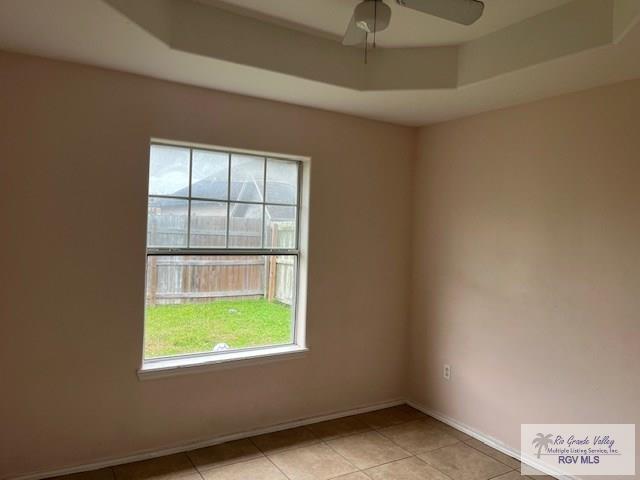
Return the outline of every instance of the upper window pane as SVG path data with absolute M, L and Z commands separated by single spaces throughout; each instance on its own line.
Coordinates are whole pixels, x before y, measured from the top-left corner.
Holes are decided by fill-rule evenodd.
M 232 154 L 231 161 L 231 200 L 251 202 L 264 202 L 264 170 L 265 162 L 265 158 L 245 155 Z
M 227 213 L 227 202 L 203 201 L 197 201 L 193 200 L 191 204 L 190 247 L 200 247 L 218 248 L 225 247 L 226 241 Z
M 187 247 L 188 200 L 168 198 L 157 198 L 151 197 L 148 202 L 147 239 L 147 247 Z
M 190 150 L 187 148 L 159 145 L 151 145 L 150 157 L 149 194 L 154 195 L 163 195 L 188 196 L 189 178 Z
M 292 204 L 297 204 L 298 176 L 298 163 L 293 161 L 267 159 L 267 166 L 266 189 L 266 203 Z
M 224 200 L 228 199 L 228 182 L 229 154 L 225 153 L 201 150 L 193 150 L 192 177 L 192 183 L 191 196 L 196 197 L 209 199 Z
M 148 221 L 148 247 L 159 249 L 163 248 L 224 249 L 246 248 L 293 249 L 297 247 L 297 226 L 300 161 L 271 158 L 212 149 L 186 147 L 152 143 L 150 150 L 149 202 Z
M 262 247 L 263 213 L 263 205 L 240 203 L 231 203 L 229 206 L 229 237 L 228 246 L 234 248 L 258 248 Z
M 264 246 L 268 248 L 295 248 L 297 237 L 296 207 L 291 206 L 269 205 L 265 205 L 265 233 Z

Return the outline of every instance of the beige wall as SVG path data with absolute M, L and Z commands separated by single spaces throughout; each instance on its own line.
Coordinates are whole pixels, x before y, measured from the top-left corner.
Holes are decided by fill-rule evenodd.
M 415 130 L 326 112 L 189 87 L 116 72 L 0 52 L 0 217 L 2 224 L 0 311 L 0 477 L 64 467 L 156 449 L 315 415 L 349 409 L 404 397 L 409 273 L 410 172 L 415 150 Z M 142 348 L 148 143 L 151 136 L 201 143 L 312 156 L 308 329 L 309 355 L 304 358 L 263 365 L 140 382 L 136 375 Z
M 410 396 L 414 400 L 519 450 L 520 423 L 640 423 L 640 95 L 640 81 L 634 81 L 424 128 L 419 135 L 419 157 L 414 178 L 415 196 L 413 251 Z M 441 377 L 444 363 L 452 366 L 452 379 L 448 382 Z

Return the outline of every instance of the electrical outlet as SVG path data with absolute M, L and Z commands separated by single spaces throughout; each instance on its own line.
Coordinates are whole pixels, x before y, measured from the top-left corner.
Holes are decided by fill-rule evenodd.
M 447 380 L 450 380 L 451 376 L 451 369 L 450 365 L 446 364 L 443 367 L 443 378 Z

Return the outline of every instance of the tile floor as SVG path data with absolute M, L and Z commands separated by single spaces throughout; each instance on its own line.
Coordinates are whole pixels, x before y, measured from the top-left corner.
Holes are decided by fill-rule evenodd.
M 61 477 L 55 480 L 331 480 L 528 480 L 519 473 L 519 461 L 493 449 L 478 441 L 406 405 L 395 407 L 258 436 L 192 451 L 100 470 Z

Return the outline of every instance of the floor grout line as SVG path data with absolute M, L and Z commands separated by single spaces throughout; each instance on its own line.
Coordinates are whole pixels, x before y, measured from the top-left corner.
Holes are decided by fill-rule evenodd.
M 279 467 L 275 463 L 272 459 L 265 455 L 265 456 L 270 463 L 288 480 L 291 480 L 289 476 Z
M 272 460 L 268 457 L 267 456 L 267 460 L 282 474 L 282 476 L 288 480 L 291 480 L 287 474 L 283 472 L 281 468 Z
M 405 460 L 416 456 L 414 455 L 409 452 L 406 453 L 410 453 L 408 456 L 401 458 L 388 461 L 375 465 L 372 466 L 362 470 L 363 472 L 386 465 L 397 462 Z
M 443 475 L 447 478 L 454 480 L 451 476 L 440 469 L 424 460 L 417 455 L 415 455 L 415 458 L 422 462 L 429 467 L 435 470 Z M 443 448 L 445 447 L 440 447 Z
M 487 480 L 490 480 L 498 478 L 501 476 L 508 474 L 516 470 L 512 470 L 507 472 L 506 472 L 489 477 Z
M 464 442 L 459 441 L 458 442 L 440 447 L 430 450 L 416 454 L 414 455 L 416 456 L 426 454 L 430 454 L 434 452 L 436 452 L 445 448 L 458 445 Z
M 514 470 L 518 470 L 510 465 L 496 458 L 495 458 L 476 447 L 468 443 L 463 441 L 464 444 L 469 447 L 498 462 Z M 519 460 L 515 458 L 503 453 L 496 450 L 499 453 L 520 462 Z M 488 446 L 487 446 L 484 444 L 487 448 L 493 448 Z
M 362 470 L 354 464 L 348 459 L 337 451 L 330 445 L 325 441 L 323 441 L 324 446 L 325 445 L 332 451 L 347 462 L 348 463 L 354 468 L 355 468 L 357 472 Z M 356 472 L 351 472 L 354 473 Z
M 188 453 L 190 452 L 184 452 L 185 455 L 191 464 L 202 480 L 205 480 L 204 476 L 200 470 L 195 464 L 192 459 L 190 455 Z
M 458 441 L 456 444 L 448 445 L 423 453 L 427 454 L 446 448 L 450 446 L 462 444 L 471 448 L 473 447 L 469 445 L 462 441 Z M 452 478 L 447 473 L 440 469 L 436 466 L 429 463 L 424 460 L 417 455 L 415 456 L 426 463 L 426 464 L 435 469 L 449 478 Z M 474 448 L 478 452 L 490 459 L 495 461 L 505 466 L 514 470 L 511 466 L 505 464 L 490 456 L 485 453 L 478 450 Z M 511 472 L 507 471 L 485 479 L 486 480 L 490 480 L 499 476 L 504 475 Z

